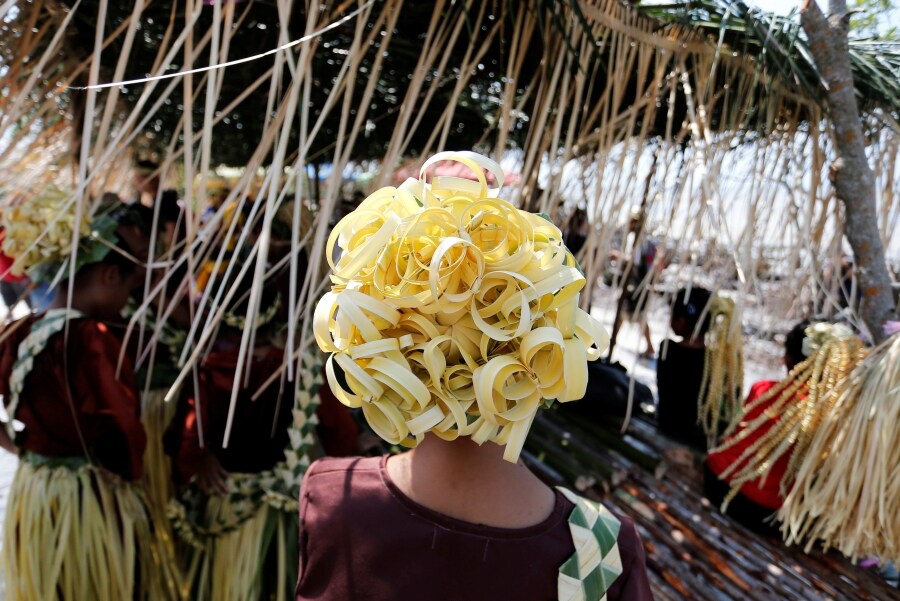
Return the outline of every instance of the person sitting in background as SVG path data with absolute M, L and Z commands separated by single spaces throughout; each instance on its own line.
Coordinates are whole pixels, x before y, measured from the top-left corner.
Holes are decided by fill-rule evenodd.
M 727 513 L 745 526 L 757 531 L 773 533 L 774 529 L 764 521 L 782 506 L 784 498 L 781 492 L 781 482 L 787 469 L 790 453 L 784 453 L 772 466 L 765 476 L 753 481 L 744 483 L 735 497 L 728 506 Z M 704 487 L 708 499 L 719 508 L 730 489 L 730 479 L 720 477 L 729 468 L 775 424 L 779 421 L 780 415 L 767 415 L 770 419 L 769 423 L 757 429 L 754 434 L 724 449 L 712 452 L 707 456 L 704 466 Z M 736 431 L 724 441 L 731 442 L 744 426 L 764 414 L 777 397 L 774 393 L 781 383 L 773 380 L 762 380 L 753 385 L 743 405 L 748 406 L 768 393 L 771 399 L 758 405 L 744 415 Z M 803 342 L 810 322 L 804 321 L 795 326 L 786 336 L 783 361 L 788 374 L 807 357 L 803 354 Z M 797 394 L 800 399 L 806 392 L 802 389 Z
M 683 288 L 677 292 L 672 307 L 671 328 L 679 340 L 668 339 L 662 344 L 657 367 L 658 398 L 657 413 L 659 429 L 667 435 L 704 453 L 707 448 L 707 437 L 698 423 L 698 400 L 703 384 L 706 349 L 705 337 L 710 325 L 708 306 L 714 294 L 704 288 L 694 287 L 689 290 Z

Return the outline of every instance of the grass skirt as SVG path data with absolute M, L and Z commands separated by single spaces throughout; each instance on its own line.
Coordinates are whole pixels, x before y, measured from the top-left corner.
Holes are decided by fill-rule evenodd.
M 165 600 L 189 599 L 186 581 L 179 568 L 176 552 L 175 538 L 167 514 L 167 507 L 175 492 L 172 477 L 171 460 L 164 450 L 163 437 L 174 415 L 177 403 L 164 401 L 168 388 L 152 389 L 142 396 L 142 421 L 147 437 L 147 444 L 144 455 L 144 474 L 143 483 L 158 548 L 162 559 L 160 578 L 166 594 Z
M 163 401 L 168 389 L 155 389 L 142 396 L 142 421 L 147 437 L 147 444 L 144 455 L 144 480 L 148 502 L 155 514 L 158 507 L 164 517 L 167 504 L 174 496 L 174 487 L 171 476 L 171 462 L 163 447 L 163 437 L 175 413 L 177 403 Z
M 2 554 L 8 601 L 117 601 L 162 599 L 158 576 L 160 562 L 143 496 L 138 488 L 79 460 L 47 460 L 26 454 L 21 459 L 11 487 L 4 526 Z
M 297 577 L 298 558 L 297 535 L 298 530 L 296 502 L 264 491 L 260 485 L 261 476 L 253 474 L 232 474 L 228 483 L 231 492 L 225 496 L 200 497 L 195 490 L 178 502 L 170 504 L 170 515 L 180 537 L 192 550 L 184 570 L 192 584 L 190 599 L 200 601 L 288 601 L 292 599 Z

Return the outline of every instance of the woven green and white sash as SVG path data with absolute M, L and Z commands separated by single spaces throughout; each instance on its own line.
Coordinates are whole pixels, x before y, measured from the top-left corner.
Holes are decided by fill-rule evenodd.
M 579 496 L 564 488 L 559 487 L 560 492 L 575 505 L 568 520 L 575 548 L 575 554 L 560 567 L 558 581 L 558 601 L 605 601 L 610 587 L 623 570 L 617 539 L 621 523 L 605 507 Z
M 43 317 L 32 325 L 30 333 L 19 345 L 17 359 L 13 367 L 10 379 L 10 397 L 8 405 L 8 419 L 7 428 L 11 438 L 15 436 L 13 425 L 21 393 L 24 388 L 25 380 L 33 368 L 34 360 L 46 347 L 50 339 L 56 334 L 62 331 L 68 320 L 84 316 L 80 312 L 63 308 L 48 310 Z

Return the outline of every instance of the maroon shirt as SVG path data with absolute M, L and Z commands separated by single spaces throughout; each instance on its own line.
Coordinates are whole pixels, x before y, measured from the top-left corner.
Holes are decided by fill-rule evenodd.
M 199 394 L 187 393 L 166 435 L 166 449 L 173 457 L 173 469 L 177 483 L 187 483 L 197 472 L 204 450 L 200 443 L 200 426 L 203 428 L 205 448 L 213 453 L 227 472 L 258 473 L 272 468 L 284 458 L 284 452 L 289 442 L 288 429 L 292 422 L 293 397 L 287 393 L 281 394 L 278 380 L 268 381 L 284 362 L 284 350 L 268 347 L 255 353 L 250 363 L 248 385 L 239 388 L 228 448 L 223 445 L 239 355 L 237 349 L 213 352 L 208 355 L 199 369 Z M 202 411 L 200 424 L 196 415 L 197 398 Z M 252 399 L 259 392 L 259 398 Z
M 575 506 L 556 490 L 556 504 L 550 516 L 538 525 L 520 529 L 498 528 L 474 524 L 451 518 L 415 503 L 398 489 L 385 470 L 386 457 L 374 458 L 321 459 L 310 467 L 301 489 L 300 512 L 300 573 L 296 600 L 336 601 L 340 600 L 393 601 L 404 598 L 441 601 L 514 599 L 520 601 L 557 599 L 558 568 L 575 553 L 567 519 Z M 644 551 L 632 520 L 622 517 L 618 541 L 624 572 L 613 584 L 607 597 L 611 600 L 652 600 L 644 562 Z
M 88 454 L 101 466 L 128 480 L 140 479 L 143 472 L 143 455 L 147 439 L 140 418 L 140 405 L 133 367 L 128 354 L 124 356 L 121 370 L 117 370 L 122 347 L 120 339 L 105 322 L 87 318 L 70 319 L 67 346 L 63 331 L 50 338 L 46 347 L 34 360 L 33 368 L 25 380 L 16 416 L 26 427 L 16 435 L 16 445 L 24 450 L 48 457 L 60 458 L 81 457 Z M 32 325 L 43 316 L 29 316 L 8 326 L 0 343 L 0 393 L 8 405 L 10 398 L 10 379 L 18 354 L 18 346 L 29 335 Z M 79 436 L 79 427 L 84 440 L 84 446 Z

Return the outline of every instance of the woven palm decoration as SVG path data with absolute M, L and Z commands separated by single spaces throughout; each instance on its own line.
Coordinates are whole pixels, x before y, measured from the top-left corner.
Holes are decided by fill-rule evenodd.
M 617 539 L 621 524 L 605 507 L 577 495 L 559 486 L 558 490 L 575 505 L 568 521 L 576 551 L 574 555 L 560 567 L 558 582 L 558 601 L 604 601 L 611 585 L 622 573 L 623 569 Z
M 331 354 L 327 364 L 328 381 L 338 400 L 351 407 L 360 407 L 371 428 L 388 443 L 415 447 L 427 431 L 447 441 L 466 435 L 479 444 L 489 441 L 505 446 L 504 459 L 516 462 L 536 412 L 548 403 L 581 400 L 587 388 L 587 361 L 598 359 L 609 338 L 597 321 L 577 305 L 585 281 L 558 228 L 545 217 L 524 211 L 498 197 L 505 176 L 498 163 L 472 152 L 444 152 L 425 162 L 418 180 L 410 178 L 398 188 L 380 188 L 338 223 L 330 235 L 325 254 L 330 260 L 336 247 L 342 252 L 333 266 L 332 287 L 317 304 L 313 328 L 319 348 Z M 454 161 L 471 170 L 477 181 L 450 176 L 426 179 L 428 167 L 441 161 Z M 487 173 L 492 174 L 498 187 L 489 187 Z

